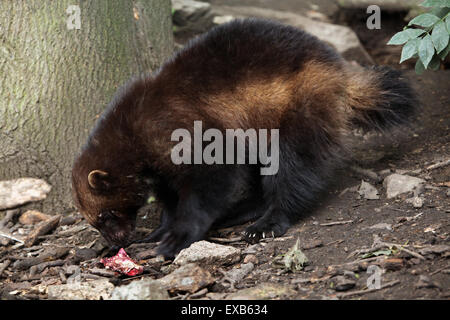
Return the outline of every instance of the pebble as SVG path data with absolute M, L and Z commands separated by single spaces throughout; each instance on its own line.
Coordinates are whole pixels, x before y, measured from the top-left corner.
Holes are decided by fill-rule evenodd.
M 142 279 L 140 280 L 136 280 L 126 285 L 116 287 L 113 291 L 109 300 L 168 300 L 169 296 L 167 291 L 159 281 L 151 279 Z
M 59 285 L 51 285 L 47 287 L 48 299 L 53 300 L 103 300 L 108 299 L 114 289 L 114 285 L 106 279 L 99 280 L 87 281 L 70 283 Z
M 380 199 L 380 197 L 378 191 L 375 187 L 368 183 L 363 180 L 359 188 L 358 192 L 364 199 L 371 200 L 375 200 Z
M 189 247 L 183 250 L 178 254 L 173 263 L 177 265 L 182 265 L 190 263 L 197 263 L 219 265 L 236 263 L 240 260 L 241 250 L 230 246 L 227 246 L 209 242 L 207 241 L 199 241 L 194 243 Z
M 259 261 L 257 257 L 255 255 L 251 254 L 247 255 L 246 255 L 243 261 L 244 264 L 249 263 L 253 263 L 254 265 L 258 265 Z
M 158 280 L 164 287 L 166 289 L 172 292 L 177 292 L 177 291 L 193 293 L 197 292 L 197 291 L 214 283 L 216 281 L 213 277 L 210 272 L 202 268 L 198 265 L 194 263 L 190 263 L 182 266 L 177 269 L 164 277 Z
M 421 184 L 425 183 L 425 180 L 418 178 L 406 175 L 395 174 L 391 174 L 385 178 L 383 184 L 386 189 L 388 199 L 394 198 L 398 195 L 405 193 L 411 192 Z
M 335 281 L 335 285 L 334 289 L 337 291 L 346 291 L 355 287 L 356 283 L 356 281 L 345 278 L 347 277 L 342 276 L 338 276 L 334 279 Z

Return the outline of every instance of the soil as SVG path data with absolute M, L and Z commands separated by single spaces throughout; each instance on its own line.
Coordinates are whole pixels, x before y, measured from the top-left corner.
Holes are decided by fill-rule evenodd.
M 421 76 L 415 74 L 410 65 L 402 66 L 420 97 L 422 108 L 416 121 L 408 128 L 401 128 L 383 136 L 371 133 L 363 134 L 355 131 L 352 159 L 347 167 L 338 170 L 326 195 L 313 212 L 307 215 L 281 238 L 264 240 L 253 246 L 238 240 L 245 225 L 210 233 L 214 238 L 231 239 L 227 244 L 249 251 L 256 266 L 244 279 L 235 283 L 233 288 L 223 285 L 223 272 L 242 263 L 245 255 L 239 263 L 211 269 L 217 283 L 207 288 L 209 292 L 194 298 L 199 299 L 221 299 L 234 292 L 264 283 L 280 284 L 293 289 L 271 297 L 280 299 L 450 299 L 450 276 L 449 251 L 425 253 L 424 249 L 432 249 L 439 245 L 449 245 L 450 217 L 450 164 L 432 170 L 427 167 L 450 158 L 450 70 L 428 71 Z M 93 268 L 98 268 L 100 258 L 110 253 L 99 233 L 85 222 L 78 213 L 72 213 L 73 221 L 40 238 L 40 242 L 31 248 L 16 247 L 13 241 L 0 247 L 0 298 L 5 299 L 47 299 L 46 292 L 38 289 L 52 284 L 64 283 L 68 265 L 78 265 L 86 277 Z M 383 183 L 349 168 L 352 166 L 360 167 L 382 176 L 388 174 L 386 170 L 417 176 L 426 180 L 422 208 L 416 208 L 405 200 L 413 194 L 405 194 L 393 199 L 387 199 Z M 396 13 L 380 34 L 372 39 L 365 39 L 363 31 L 354 20 L 350 24 L 360 37 L 362 42 L 377 62 L 398 68 L 399 52 L 394 50 L 386 51 L 385 40 L 403 27 Z M 63 247 L 70 250 L 58 259 L 64 259 L 64 263 L 41 270 L 21 269 L 17 263 L 56 247 Z M 298 240 L 310 263 L 301 271 L 293 272 L 276 267 L 273 262 L 278 256 L 287 253 Z M 307 1 L 238 1 L 238 5 L 259 5 L 276 9 L 304 12 Z M 150 254 L 139 259 L 145 271 L 143 276 L 159 278 L 164 275 L 170 262 L 162 262 Z M 138 228 L 140 236 L 154 227 L 157 220 L 158 204 L 154 203 L 141 210 Z M 392 287 L 366 292 L 369 275 L 367 269 L 371 264 L 381 267 L 381 285 L 393 282 Z M 379 189 L 379 200 L 363 200 L 356 191 L 363 179 Z M 380 257 L 370 257 L 364 262 L 351 263 L 368 258 L 363 255 L 376 241 L 390 244 L 374 252 Z M 35 226 L 23 226 L 14 220 L 7 225 L 10 230 L 26 234 Z M 338 276 L 342 276 L 354 283 L 354 287 L 337 292 Z M 154 244 L 125 249 L 135 259 L 140 252 L 154 248 Z M 95 277 L 107 277 L 116 285 L 130 282 L 122 275 L 98 275 Z M 324 13 L 332 19 L 336 11 L 324 5 Z M 185 298 L 190 299 L 192 295 L 172 294 L 173 299 Z M 8 261 L 9 265 L 2 270 L 1 265 Z M 220 0 L 210 1 L 220 4 Z M 234 1 L 226 1 L 229 6 Z

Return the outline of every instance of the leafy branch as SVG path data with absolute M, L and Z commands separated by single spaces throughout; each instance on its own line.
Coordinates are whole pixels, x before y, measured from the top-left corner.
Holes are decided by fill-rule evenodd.
M 420 5 L 432 8 L 431 12 L 422 14 L 412 19 L 404 29 L 393 36 L 387 44 L 390 45 L 404 45 L 401 56 L 400 63 L 412 58 L 418 58 L 415 68 L 417 74 L 422 74 L 426 69 L 439 70 L 441 60 L 443 61 L 450 52 L 450 0 L 426 0 Z

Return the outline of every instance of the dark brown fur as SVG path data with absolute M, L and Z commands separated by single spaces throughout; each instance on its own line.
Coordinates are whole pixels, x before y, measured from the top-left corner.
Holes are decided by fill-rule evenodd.
M 251 241 L 270 234 L 280 235 L 306 211 L 310 209 L 321 191 L 342 147 L 342 140 L 352 123 L 382 129 L 405 122 L 413 112 L 415 101 L 412 91 L 396 72 L 384 68 L 356 69 L 347 65 L 335 51 L 314 37 L 298 29 L 267 21 L 255 20 L 240 20 L 216 28 L 192 42 L 169 61 L 154 75 L 134 79 L 119 93 L 99 120 L 73 166 L 73 186 L 75 202 L 88 221 L 100 230 L 110 242 L 121 245 L 129 242 L 135 224 L 136 210 L 144 204 L 149 191 L 153 188 L 164 207 L 161 225 L 148 239 L 162 242 L 158 251 L 168 257 L 173 257 L 178 251 L 204 236 L 211 227 L 242 222 L 253 219 L 258 221 L 247 229 L 247 239 Z M 170 156 L 172 147 L 178 142 L 171 142 L 171 133 L 178 128 L 192 129 L 196 120 L 203 121 L 203 129 L 280 129 L 280 168 L 275 176 L 259 176 L 258 165 L 173 165 Z M 94 188 L 88 182 L 88 175 L 96 169 L 107 175 L 93 175 Z

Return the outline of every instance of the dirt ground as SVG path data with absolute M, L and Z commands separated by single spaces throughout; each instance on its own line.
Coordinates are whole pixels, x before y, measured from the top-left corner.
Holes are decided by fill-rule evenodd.
M 450 267 L 448 250 L 438 250 L 444 245 L 449 245 L 450 217 L 450 164 L 434 169 L 428 167 L 450 158 L 450 70 L 441 70 L 417 76 L 409 65 L 404 65 L 405 75 L 409 78 L 420 97 L 422 109 L 412 126 L 394 131 L 387 136 L 355 133 L 351 163 L 338 171 L 326 195 L 314 211 L 289 230 L 282 238 L 264 240 L 259 244 L 251 245 L 239 240 L 244 225 L 210 233 L 220 243 L 242 249 L 244 253 L 237 264 L 210 268 L 216 282 L 200 295 L 177 293 L 170 296 L 174 299 L 227 299 L 236 293 L 249 294 L 244 289 L 253 288 L 263 283 L 286 288 L 259 298 L 284 299 L 450 299 Z M 68 275 L 67 266 L 78 265 L 84 278 L 107 278 L 116 285 L 129 283 L 130 279 L 123 276 L 90 272 L 99 266 L 99 258 L 110 253 L 99 233 L 74 212 L 66 216 L 65 225 L 61 223 L 54 232 L 40 237 L 40 242 L 31 248 L 17 247 L 14 241 L 0 247 L 0 299 L 46 299 L 45 286 L 63 283 Z M 416 208 L 405 200 L 413 194 L 405 194 L 393 199 L 386 199 L 386 191 L 381 180 L 368 176 L 367 172 L 384 178 L 389 171 L 416 176 L 426 180 L 423 196 L 423 206 Z M 388 38 L 398 30 L 399 19 L 394 21 L 373 40 L 365 38 L 357 23 L 353 27 L 376 62 L 398 68 L 399 50 L 386 49 L 381 39 Z M 171 264 L 156 258 L 153 251 L 154 244 L 129 247 L 126 251 L 145 267 L 143 277 L 162 278 Z M 301 271 L 291 272 L 276 266 L 273 261 L 294 246 L 297 240 L 310 263 Z M 223 273 L 243 263 L 248 255 L 256 267 L 232 287 L 224 285 Z M 65 252 L 44 261 L 61 261 L 42 269 L 21 266 L 20 262 L 39 255 L 52 248 L 67 248 Z M 239 5 L 258 5 L 283 10 L 304 11 L 308 2 L 248 0 L 239 1 Z M 149 216 L 158 211 L 157 202 L 140 211 L 141 221 L 138 226 L 140 236 L 153 227 L 157 218 Z M 380 199 L 368 200 L 361 198 L 357 191 L 362 179 L 370 183 L 379 191 Z M 378 266 L 383 272 L 380 277 L 382 289 L 371 291 L 366 289 L 370 275 L 367 270 L 372 265 Z M 337 9 L 328 5 L 330 1 L 316 2 L 324 8 L 323 12 L 331 17 Z M 8 226 L 26 234 L 33 226 L 21 226 L 15 219 Z M 336 290 L 345 281 L 351 283 L 349 288 Z M 368 170 L 362 173 L 350 167 L 362 168 Z M 375 242 L 379 247 L 369 250 Z M 210 2 L 220 4 L 222 0 L 214 0 Z M 149 251 L 149 255 L 141 255 L 142 251 Z M 234 1 L 225 1 L 230 5 Z

